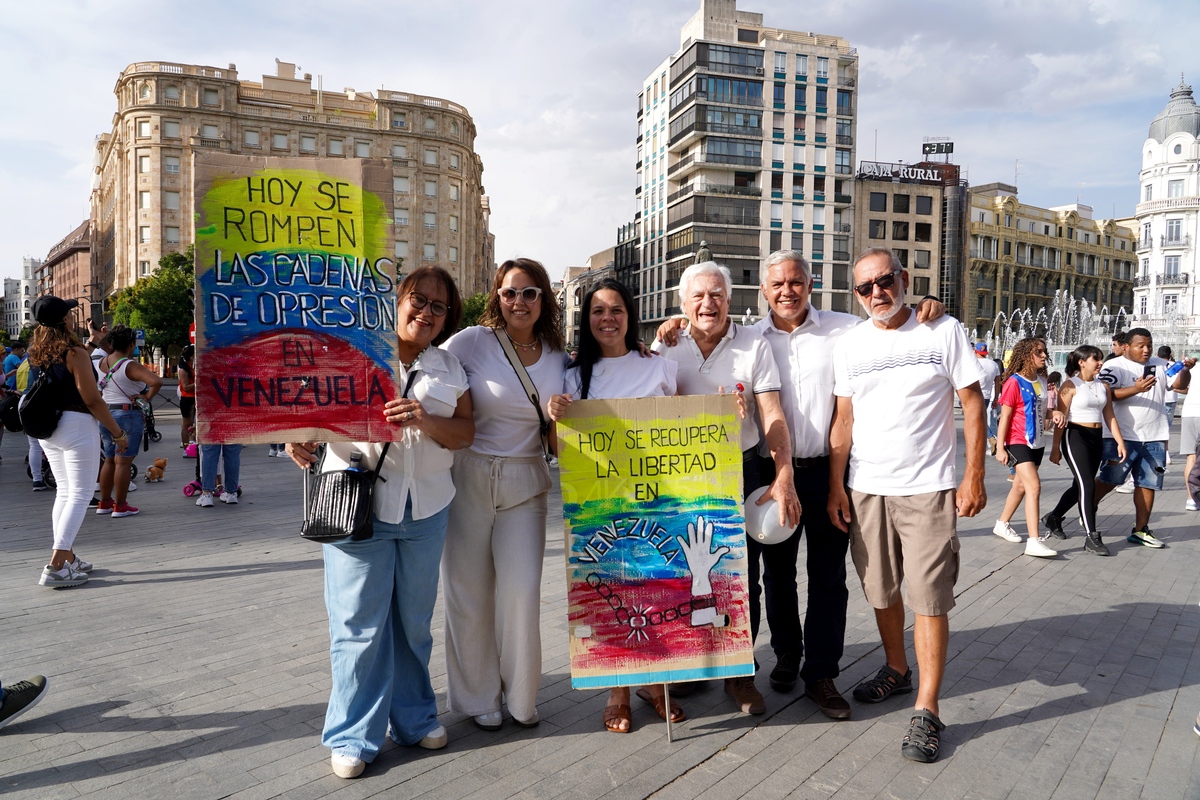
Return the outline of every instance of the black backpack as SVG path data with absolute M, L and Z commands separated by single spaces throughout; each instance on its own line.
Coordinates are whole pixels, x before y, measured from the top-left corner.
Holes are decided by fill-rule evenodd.
M 51 368 L 40 369 L 37 378 L 20 400 L 19 407 L 19 420 L 26 435 L 39 439 L 45 439 L 53 434 L 61 417 L 60 394 Z
M 18 407 L 21 395 L 13 391 L 9 391 L 0 402 L 0 424 L 3 424 L 4 428 L 10 432 L 17 433 L 23 430 L 20 420 Z

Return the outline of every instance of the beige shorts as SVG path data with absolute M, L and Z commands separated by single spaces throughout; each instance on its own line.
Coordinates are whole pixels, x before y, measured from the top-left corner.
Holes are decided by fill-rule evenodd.
M 868 601 L 876 610 L 891 607 L 900 599 L 901 582 L 905 582 L 905 602 L 917 615 L 936 616 L 946 614 L 955 604 L 953 589 L 959 573 L 959 542 L 956 532 L 955 489 L 908 496 L 878 496 L 850 490 L 850 548 L 853 561 Z

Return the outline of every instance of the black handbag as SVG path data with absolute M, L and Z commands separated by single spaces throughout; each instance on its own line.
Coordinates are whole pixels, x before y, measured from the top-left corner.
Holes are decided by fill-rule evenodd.
M 320 543 L 332 543 L 346 540 L 359 542 L 373 537 L 372 493 L 376 480 L 387 480 L 378 476 L 391 442 L 384 445 L 375 469 L 371 471 L 346 469 L 320 473 L 310 478 L 306 471 L 305 514 L 301 532 L 303 538 Z
M 301 531 L 302 538 L 321 543 L 333 543 L 341 541 L 360 541 L 373 538 L 372 498 L 374 485 L 377 480 L 387 481 L 379 475 L 391 443 L 385 442 L 374 471 L 348 469 L 317 473 L 314 477 L 311 469 L 304 472 L 304 500 L 305 514 Z M 418 372 L 415 367 L 409 372 L 407 383 L 400 397 L 406 399 Z

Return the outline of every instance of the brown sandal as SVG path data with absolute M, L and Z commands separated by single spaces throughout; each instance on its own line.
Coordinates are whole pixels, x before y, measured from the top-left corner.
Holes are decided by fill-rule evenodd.
M 632 732 L 632 714 L 630 706 L 626 704 L 619 705 L 607 705 L 604 707 L 603 718 L 605 729 L 610 732 L 623 734 Z M 622 721 L 626 722 L 627 726 L 623 729 L 617 726 Z
M 660 718 L 667 720 L 665 696 L 654 697 L 647 687 L 640 687 L 636 693 L 638 697 L 653 707 Z M 674 723 L 681 722 L 687 719 L 687 715 L 679 705 L 673 701 L 670 702 L 670 722 Z

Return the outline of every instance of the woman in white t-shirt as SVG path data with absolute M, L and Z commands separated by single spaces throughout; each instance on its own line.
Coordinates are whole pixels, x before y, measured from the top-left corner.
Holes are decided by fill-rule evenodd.
M 480 325 L 468 328 L 453 336 L 445 347 L 460 360 L 467 374 L 474 408 L 475 438 L 472 447 L 456 452 L 452 474 L 456 495 L 451 505 L 442 569 L 445 604 L 448 702 L 450 709 L 473 716 L 477 726 L 487 731 L 501 728 L 505 703 L 516 724 L 531 728 L 539 722 L 536 700 L 541 678 L 540 590 L 550 478 L 547 447 L 549 424 L 542 407 L 548 397 L 561 391 L 565 365 L 559 311 L 546 271 L 539 262 L 523 258 L 504 262 L 497 271 Z M 527 373 L 533 393 L 527 393 L 519 374 Z M 510 349 L 518 360 L 515 365 L 506 354 Z
M 624 285 L 612 279 L 604 279 L 592 287 L 583 299 L 582 316 L 586 323 L 581 327 L 579 352 L 564 376 L 563 393 L 552 396 L 548 404 L 548 413 L 552 421 L 560 420 L 573 399 L 609 399 L 672 396 L 677 393 L 676 381 L 677 363 L 664 358 L 642 356 L 636 335 L 638 321 L 632 296 Z M 606 731 L 628 734 L 632 728 L 629 687 L 614 687 L 602 715 Z M 665 692 L 661 685 L 639 687 L 637 695 L 652 706 L 661 718 L 667 719 Z M 671 722 L 684 721 L 687 714 L 672 700 L 669 713 Z

